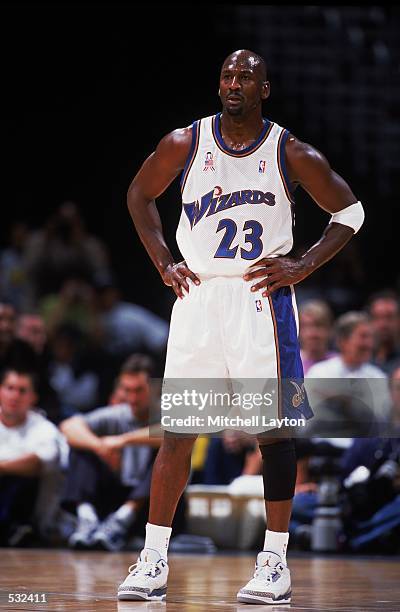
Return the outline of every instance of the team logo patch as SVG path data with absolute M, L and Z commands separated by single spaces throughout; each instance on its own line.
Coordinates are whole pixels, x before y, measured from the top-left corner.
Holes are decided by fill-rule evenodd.
M 258 299 L 256 301 L 255 299 L 256 310 L 257 312 L 261 312 L 262 310 L 262 301 Z
M 266 165 L 266 161 L 264 160 L 260 160 L 259 164 L 259 168 L 258 170 L 260 174 L 264 174 L 265 173 Z
M 292 400 L 292 404 L 294 408 L 298 408 L 305 400 L 306 394 L 305 390 L 304 383 L 299 386 L 296 382 L 292 381 L 290 381 L 292 385 L 296 388 L 296 393 L 293 395 Z
M 205 160 L 205 164 L 203 170 L 204 171 L 209 171 L 207 170 L 215 171 L 213 156 L 214 155 L 210 152 L 207 152 L 206 155 Z

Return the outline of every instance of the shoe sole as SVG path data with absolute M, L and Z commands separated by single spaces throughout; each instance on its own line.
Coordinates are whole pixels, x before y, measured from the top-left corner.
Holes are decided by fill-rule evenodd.
M 165 601 L 166 597 L 166 589 L 157 589 L 161 594 L 153 595 L 149 595 L 146 593 L 134 591 L 124 592 L 118 592 L 117 596 L 118 600 L 143 601 Z
M 237 594 L 237 600 L 239 603 L 260 604 L 268 604 L 273 605 L 286 604 L 291 603 L 291 592 L 285 594 L 282 598 L 277 599 L 273 599 L 269 597 L 262 597 L 254 595 L 246 594 Z

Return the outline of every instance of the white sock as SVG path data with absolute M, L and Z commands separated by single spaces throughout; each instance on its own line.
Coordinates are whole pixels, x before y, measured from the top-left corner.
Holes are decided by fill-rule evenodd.
M 172 531 L 171 527 L 160 526 L 147 523 L 146 525 L 146 529 L 145 548 L 153 549 L 158 551 L 161 557 L 167 560 L 167 555 L 170 536 Z
M 127 527 L 130 527 L 133 523 L 136 517 L 136 513 L 134 508 L 129 504 L 123 504 L 114 514 L 115 518 L 120 522 Z
M 77 510 L 77 516 L 80 521 L 89 521 L 94 523 L 98 523 L 99 521 L 96 511 L 93 505 L 89 503 L 85 502 L 78 505 Z
M 289 532 L 279 532 L 271 531 L 267 529 L 265 533 L 265 538 L 263 550 L 267 550 L 279 555 L 284 563 L 286 564 L 286 553 L 289 537 Z

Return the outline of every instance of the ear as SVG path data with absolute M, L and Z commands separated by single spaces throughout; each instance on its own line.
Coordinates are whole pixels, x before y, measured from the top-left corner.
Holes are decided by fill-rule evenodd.
M 261 96 L 261 97 L 263 100 L 268 98 L 270 94 L 270 82 L 268 81 L 264 81 L 262 85 Z

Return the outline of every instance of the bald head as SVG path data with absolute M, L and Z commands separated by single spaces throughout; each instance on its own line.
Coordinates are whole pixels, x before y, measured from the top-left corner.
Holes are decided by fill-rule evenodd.
M 229 55 L 225 60 L 223 64 L 222 69 L 226 67 L 231 65 L 238 66 L 242 66 L 243 68 L 247 68 L 255 72 L 263 82 L 267 80 L 267 68 L 265 60 L 260 56 L 252 51 L 244 49 L 242 50 L 238 50 Z
M 260 123 L 262 119 L 262 101 L 269 97 L 270 89 L 270 85 L 267 79 L 265 61 L 260 56 L 253 52 L 248 50 L 238 50 L 229 55 L 225 60 L 221 69 L 219 95 L 223 108 L 223 113 L 243 119 L 251 115 L 258 114 Z

